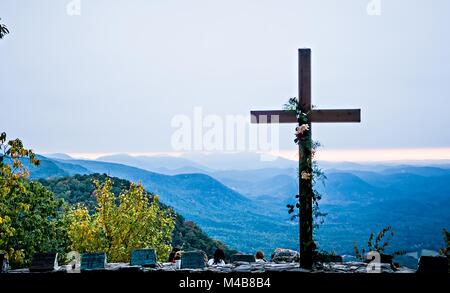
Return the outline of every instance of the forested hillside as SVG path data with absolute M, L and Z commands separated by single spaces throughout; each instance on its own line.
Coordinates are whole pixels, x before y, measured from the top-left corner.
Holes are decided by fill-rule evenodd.
M 95 210 L 96 200 L 93 193 L 95 188 L 93 181 L 96 180 L 103 182 L 108 178 L 107 174 L 93 174 L 89 175 L 79 175 L 47 179 L 39 179 L 39 182 L 52 192 L 59 198 L 64 199 L 67 203 L 72 204 L 83 203 L 91 213 Z M 176 219 L 175 228 L 173 232 L 172 244 L 185 250 L 200 249 L 204 251 L 210 256 L 213 254 L 216 248 L 223 248 L 228 256 L 236 251 L 229 249 L 224 243 L 210 238 L 206 233 L 201 230 L 197 224 L 191 221 L 185 221 L 184 217 L 174 211 Z M 108 177 L 112 180 L 113 185 L 112 189 L 115 196 L 119 195 L 121 191 L 126 190 L 130 188 L 130 182 L 126 180 L 114 177 Z M 159 202 L 160 206 L 165 209 L 172 209 L 163 203 Z M 149 193 L 150 198 L 155 194 Z

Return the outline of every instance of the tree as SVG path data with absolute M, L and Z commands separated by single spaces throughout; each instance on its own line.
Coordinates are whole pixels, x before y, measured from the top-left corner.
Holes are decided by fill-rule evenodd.
M 7 27 L 6 26 L 6 25 L 0 23 L 0 39 L 1 39 L 7 34 L 9 34 L 9 31 Z M 0 19 L 1 21 L 1 17 Z
M 10 263 L 12 267 L 20 267 L 28 265 L 30 263 L 32 256 L 35 252 L 58 252 L 63 258 L 68 240 L 64 220 L 64 202 L 55 198 L 53 193 L 44 188 L 40 183 L 27 180 L 24 184 L 25 188 L 25 192 L 18 192 L 10 193 L 8 199 L 4 202 L 8 208 L 6 214 L 10 219 L 11 226 L 15 232 L 9 237 L 5 243 L 5 250 L 9 252 Z
M 157 196 L 150 198 L 141 185 L 131 184 L 129 189 L 122 192 L 119 196 L 117 202 L 112 189 L 112 181 L 108 179 L 102 184 L 98 181 L 94 182 L 96 187 L 95 194 L 97 201 L 96 213 L 90 215 L 86 207 L 79 205 L 68 214 L 68 233 L 71 249 L 80 252 L 92 252 L 105 251 L 110 262 L 128 262 L 132 249 L 149 247 L 155 249 L 159 260 L 166 260 L 171 249 L 171 240 L 175 222 L 171 212 L 162 210 L 159 206 Z
M 39 183 L 28 181 L 29 172 L 22 163 L 29 160 L 31 165 L 40 165 L 32 150 L 25 149 L 21 141 L 17 139 L 7 141 L 6 133 L 0 133 L 0 251 L 6 251 L 12 267 L 20 267 L 28 264 L 34 252 L 56 251 L 63 252 L 66 245 L 66 239 L 62 219 L 63 201 L 55 199 L 53 193 L 49 192 Z

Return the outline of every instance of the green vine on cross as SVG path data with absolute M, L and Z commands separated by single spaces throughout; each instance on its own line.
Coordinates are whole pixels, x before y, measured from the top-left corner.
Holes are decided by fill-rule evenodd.
M 289 99 L 287 103 L 282 107 L 286 111 L 295 111 L 297 119 L 299 124 L 296 128 L 294 143 L 300 146 L 300 161 L 299 170 L 297 170 L 297 176 L 303 180 L 308 180 L 312 186 L 313 212 L 314 218 L 318 220 L 313 226 L 317 228 L 323 223 L 326 213 L 320 212 L 319 203 L 322 197 L 321 193 L 315 188 L 318 182 L 324 183 L 326 176 L 319 166 L 314 158 L 317 150 L 321 146 L 320 142 L 312 140 L 308 117 L 309 113 L 302 112 L 297 98 L 295 97 Z M 299 216 L 298 212 L 294 214 L 295 208 L 300 209 L 299 194 L 296 195 L 297 201 L 296 205 L 288 204 L 287 206 L 289 214 L 293 214 L 291 220 L 295 219 Z

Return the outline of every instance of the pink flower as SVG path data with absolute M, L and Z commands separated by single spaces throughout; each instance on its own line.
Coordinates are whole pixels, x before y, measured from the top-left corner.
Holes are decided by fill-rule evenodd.
M 309 130 L 309 125 L 307 124 L 303 124 L 300 126 L 296 127 L 296 135 L 301 134 L 299 135 L 303 135 L 304 132 Z
M 295 135 L 297 136 L 301 136 L 299 137 L 303 136 L 304 132 L 309 130 L 309 125 L 307 124 L 302 124 L 301 126 L 297 126 L 296 128 L 296 132 Z

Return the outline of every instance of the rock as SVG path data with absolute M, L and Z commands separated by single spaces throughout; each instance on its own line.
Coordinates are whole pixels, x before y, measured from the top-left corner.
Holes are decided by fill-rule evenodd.
M 300 257 L 299 253 L 296 251 L 289 249 L 287 249 L 277 248 L 274 252 L 272 256 L 272 261 L 277 263 L 284 262 L 289 262 L 287 263 L 294 262 L 298 262 Z
M 441 256 L 421 256 L 419 262 L 419 264 L 417 272 L 420 273 L 448 273 L 448 265 L 449 265 L 447 257 Z
M 125 263 L 107 263 L 106 267 L 104 267 L 108 270 L 113 271 L 125 271 L 138 272 L 143 270 L 143 267 L 141 266 L 136 266 Z
M 288 271 L 294 269 L 299 268 L 299 264 L 297 263 L 267 263 L 266 267 L 265 265 L 265 270 L 268 271 Z
M 58 253 L 34 253 L 31 262 L 29 269 L 30 272 L 50 272 L 54 271 L 58 269 L 58 263 L 57 259 L 58 257 Z
M 8 273 L 20 273 L 18 274 L 23 273 L 30 273 L 29 269 L 27 268 L 22 268 L 24 269 L 19 269 L 9 270 Z
M 207 258 L 206 254 L 202 251 L 201 250 L 197 250 L 195 251 L 191 251 L 183 252 L 181 258 L 181 268 L 186 269 L 199 269 L 201 270 L 205 268 L 207 263 Z
M 252 267 L 250 266 L 252 265 L 243 265 L 239 266 L 233 269 L 234 272 L 251 272 Z
M 400 267 L 394 272 L 397 273 L 415 273 L 415 271 L 416 270 L 412 269 L 405 267 Z
M 6 254 L 7 253 L 0 253 L 0 273 L 4 273 L 8 272 L 9 266 L 8 258 Z
M 248 254 L 233 254 L 231 257 L 231 261 L 232 263 L 239 262 L 255 262 L 256 260 L 254 255 Z
M 174 263 L 158 263 L 155 268 L 137 266 L 133 266 L 128 263 L 107 263 L 104 270 L 107 271 L 148 272 L 156 271 L 175 272 L 177 271 L 193 273 L 200 272 L 226 273 L 239 272 L 250 273 L 273 272 L 291 272 L 314 273 L 367 273 L 367 263 L 363 262 L 333 262 L 315 263 L 312 270 L 307 270 L 300 267 L 298 262 L 284 262 L 280 263 L 270 262 L 239 262 L 232 264 L 219 265 L 206 267 L 203 269 L 194 269 L 186 268 L 177 270 Z M 413 273 L 414 270 L 402 267 L 394 270 L 390 264 L 380 264 L 380 273 Z M 62 273 L 70 270 L 70 266 L 64 265 L 54 272 Z M 20 269 L 18 270 L 10 270 L 9 273 L 29 273 L 29 269 Z
M 341 273 L 369 273 L 367 263 L 363 262 L 348 262 L 346 263 L 330 263 L 316 264 L 313 272 L 320 272 Z M 393 273 L 395 272 L 390 264 L 385 264 L 379 263 L 379 273 Z M 403 269 L 402 272 L 413 272 L 413 270 L 407 270 Z

